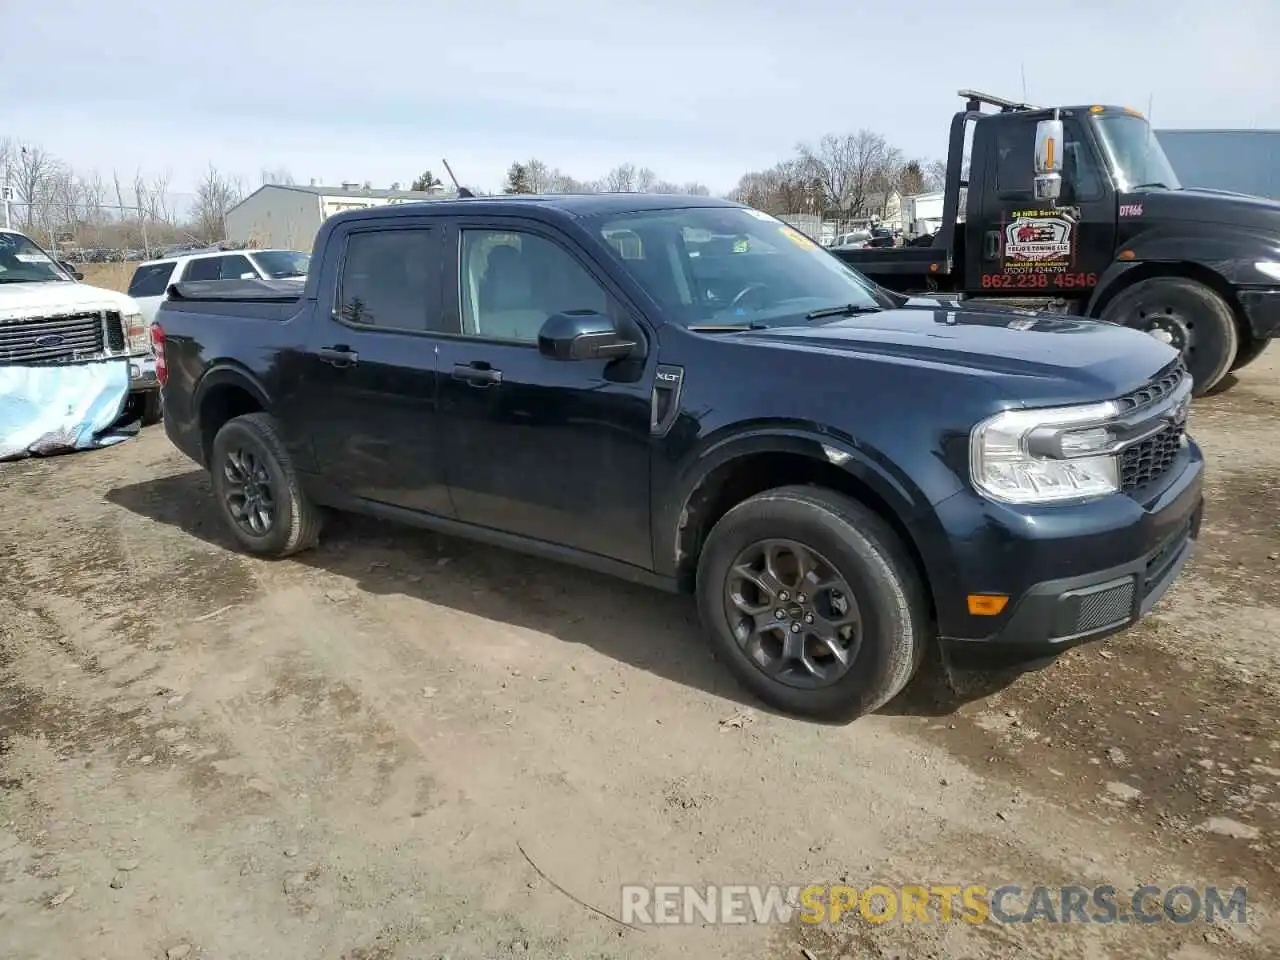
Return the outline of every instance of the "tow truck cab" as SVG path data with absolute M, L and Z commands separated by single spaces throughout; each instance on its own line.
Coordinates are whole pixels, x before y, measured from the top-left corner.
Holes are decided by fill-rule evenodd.
M 906 294 L 941 293 L 1036 309 L 1098 317 L 1145 330 L 1181 349 L 1199 395 L 1215 387 L 1227 373 L 1256 359 L 1280 326 L 1280 203 L 1254 197 L 1183 188 L 1147 120 L 1133 109 L 1102 105 L 1042 108 L 965 90 L 966 106 L 952 120 L 942 226 L 928 246 L 832 251 L 883 286 Z

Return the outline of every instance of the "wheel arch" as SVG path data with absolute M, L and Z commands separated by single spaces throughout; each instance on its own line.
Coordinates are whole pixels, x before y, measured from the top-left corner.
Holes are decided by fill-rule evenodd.
M 1108 305 L 1127 289 L 1144 280 L 1166 277 L 1193 280 L 1209 288 L 1222 297 L 1229 307 L 1241 346 L 1251 343 L 1253 338 L 1248 318 L 1232 284 L 1217 271 L 1201 263 L 1183 260 L 1149 260 L 1118 262 L 1105 272 L 1086 309 L 1086 316 L 1100 318 Z
M 241 415 L 270 410 L 270 395 L 260 381 L 249 371 L 232 364 L 221 364 L 210 368 L 200 380 L 195 392 L 194 406 L 201 439 L 201 446 L 206 464 L 210 462 L 213 440 L 219 430 L 227 421 Z
M 929 505 L 925 496 L 893 469 L 854 444 L 788 431 L 732 438 L 708 449 L 680 487 L 681 493 L 663 520 L 670 543 L 654 545 L 668 557 L 680 591 L 693 592 L 699 558 L 711 528 L 731 507 L 765 490 L 796 484 L 823 487 L 851 497 L 881 517 L 897 534 L 917 571 L 933 614 L 935 564 L 927 560 L 915 522 Z

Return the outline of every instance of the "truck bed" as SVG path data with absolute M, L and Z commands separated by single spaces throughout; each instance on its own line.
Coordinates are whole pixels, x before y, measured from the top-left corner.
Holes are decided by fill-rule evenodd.
M 927 247 L 894 247 L 890 248 L 847 249 L 831 250 L 833 255 L 873 278 L 884 275 L 910 275 L 949 274 L 948 250 L 943 248 Z
M 285 320 L 297 313 L 305 283 L 300 280 L 247 280 L 232 279 L 181 282 L 170 285 L 168 295 L 157 314 L 157 321 L 163 323 L 177 311 L 185 314 L 215 316 L 233 315 L 240 318 Z

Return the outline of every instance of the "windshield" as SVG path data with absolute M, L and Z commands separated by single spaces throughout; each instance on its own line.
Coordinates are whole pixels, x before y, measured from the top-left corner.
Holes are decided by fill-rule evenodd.
M 253 256 L 264 273 L 271 279 L 280 279 L 292 277 L 302 277 L 307 274 L 310 258 L 308 254 L 295 251 L 263 251 L 254 253 Z
M 879 309 L 870 282 L 803 234 L 772 216 L 750 209 L 734 207 L 705 207 L 633 213 L 599 222 L 599 231 L 627 270 L 665 310 L 670 318 L 686 326 L 755 324 L 801 317 L 813 310 L 839 306 Z
M 0 232 L 0 284 L 30 282 L 69 281 L 68 277 L 57 267 L 49 256 L 29 238 L 17 233 Z
M 1120 190 L 1132 190 L 1143 185 L 1159 185 L 1171 189 L 1181 189 L 1181 185 L 1155 134 L 1145 119 L 1136 115 L 1098 116 L 1095 121 L 1099 135 Z

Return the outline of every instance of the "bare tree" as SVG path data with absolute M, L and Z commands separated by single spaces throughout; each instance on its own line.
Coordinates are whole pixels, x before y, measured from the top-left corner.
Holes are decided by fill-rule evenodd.
M 296 182 L 293 176 L 289 170 L 281 166 L 273 168 L 263 168 L 260 172 L 260 179 L 261 185 L 294 185 Z
M 18 202 L 24 205 L 25 228 L 30 229 L 40 222 L 47 223 L 54 178 L 62 169 L 61 163 L 51 154 L 38 145 L 18 146 L 17 154 L 12 163 L 12 184 Z
M 149 200 L 148 215 L 150 219 L 158 223 L 170 224 L 175 220 L 175 216 L 170 195 L 171 171 L 167 171 L 154 177 L 149 185 Z
M 603 183 L 605 192 L 636 192 L 637 171 L 634 165 L 629 163 L 625 163 L 615 167 L 606 174 Z
M 803 144 L 798 147 L 799 156 L 813 180 L 822 186 L 826 210 L 838 210 L 855 217 L 869 213 L 875 199 L 874 194 L 882 195 L 888 191 L 901 160 L 899 151 L 889 145 L 882 135 L 864 129 L 852 134 L 840 135 L 826 134 L 815 147 Z
M 925 171 L 925 190 L 930 191 L 938 191 L 944 189 L 946 181 L 947 165 L 944 161 L 936 160 L 928 164 Z
M 194 232 L 207 242 L 216 242 L 226 239 L 225 226 L 225 217 L 228 210 L 239 202 L 243 195 L 243 188 L 238 178 L 227 178 L 211 163 L 207 172 L 197 187 L 195 203 L 193 210 Z

